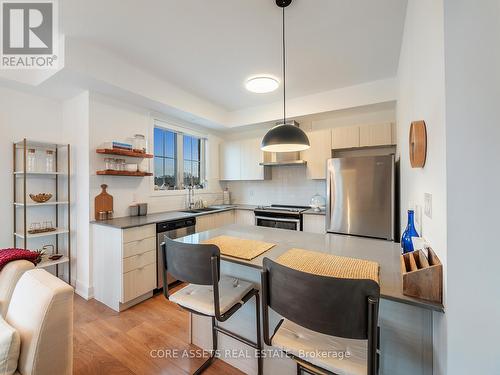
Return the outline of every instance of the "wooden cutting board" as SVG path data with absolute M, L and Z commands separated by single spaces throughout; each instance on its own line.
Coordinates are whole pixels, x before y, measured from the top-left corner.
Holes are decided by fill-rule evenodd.
M 102 190 L 100 194 L 95 197 L 95 220 L 98 220 L 99 216 L 99 212 L 104 211 L 104 212 L 113 211 L 113 198 L 111 195 L 107 193 L 107 188 L 109 187 L 105 184 L 101 185 Z

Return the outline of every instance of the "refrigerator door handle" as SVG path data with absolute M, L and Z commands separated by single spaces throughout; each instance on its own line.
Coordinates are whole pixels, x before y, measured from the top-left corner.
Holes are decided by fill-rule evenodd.
M 326 232 L 330 232 L 332 225 L 332 218 L 334 213 L 335 199 L 335 187 L 334 166 L 335 160 L 330 158 L 327 162 L 327 198 L 326 221 L 326 229 L 325 227 Z

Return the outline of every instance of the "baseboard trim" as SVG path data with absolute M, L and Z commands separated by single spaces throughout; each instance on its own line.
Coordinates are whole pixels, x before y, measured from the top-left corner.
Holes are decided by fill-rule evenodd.
M 94 288 L 88 286 L 81 283 L 77 280 L 75 284 L 76 285 L 75 292 L 77 294 L 83 298 L 87 300 L 93 299 L 94 297 Z

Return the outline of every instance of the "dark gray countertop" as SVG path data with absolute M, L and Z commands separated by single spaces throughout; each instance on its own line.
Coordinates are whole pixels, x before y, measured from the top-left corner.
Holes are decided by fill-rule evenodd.
M 381 296 L 386 299 L 427 309 L 444 312 L 442 305 L 402 295 L 402 288 L 399 244 L 389 241 L 334 234 L 317 234 L 254 226 L 249 226 L 232 224 L 227 226 L 195 234 L 179 239 L 180 242 L 195 243 L 221 235 L 225 235 L 274 243 L 277 245 L 263 254 L 249 261 L 234 258 L 222 255 L 222 260 L 258 269 L 262 268 L 262 262 L 264 257 L 275 259 L 291 248 L 299 248 L 339 255 L 375 261 L 380 264 L 380 278 Z
M 188 213 L 179 211 L 171 211 L 149 214 L 145 216 L 137 216 L 121 217 L 103 221 L 91 221 L 92 224 L 114 227 L 120 229 L 124 229 L 159 223 L 160 222 L 175 220 L 217 213 L 235 209 L 248 210 L 252 210 L 258 206 L 252 205 L 237 204 L 233 205 L 214 205 L 214 207 L 221 207 L 221 209 L 200 213 Z
M 234 207 L 234 209 L 246 210 L 250 210 L 252 211 L 256 208 L 260 206 L 256 205 L 242 204 L 235 204 Z

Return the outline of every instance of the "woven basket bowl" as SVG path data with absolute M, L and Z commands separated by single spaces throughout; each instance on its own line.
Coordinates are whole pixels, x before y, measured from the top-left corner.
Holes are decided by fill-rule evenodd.
M 48 201 L 52 198 L 52 194 L 50 193 L 40 193 L 36 194 L 29 194 L 30 198 L 35 202 L 38 203 L 44 203 Z

